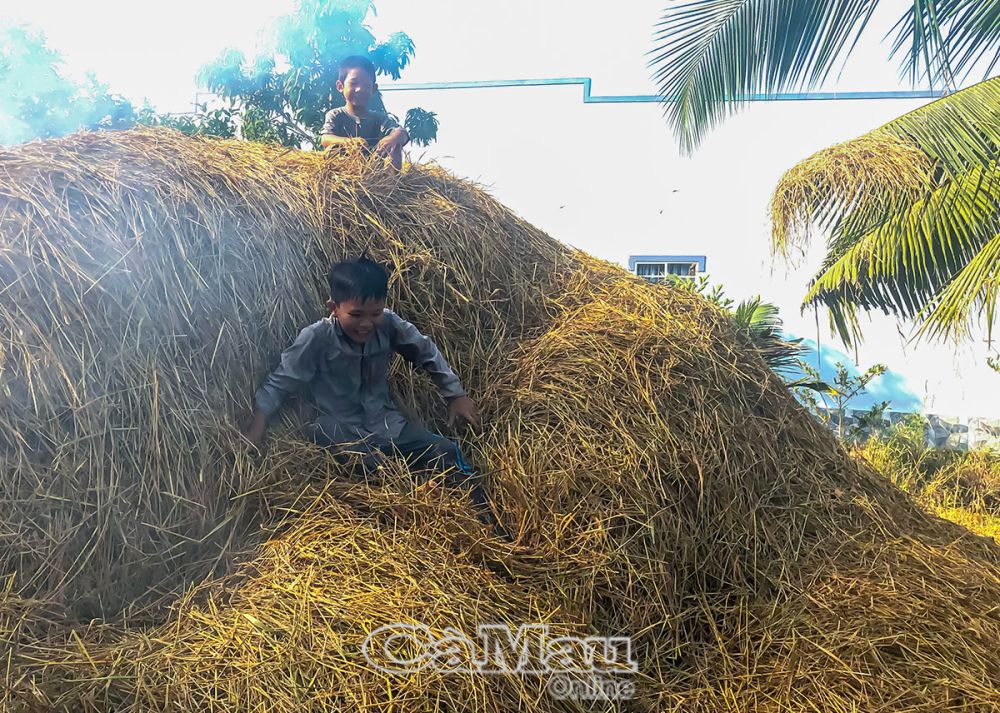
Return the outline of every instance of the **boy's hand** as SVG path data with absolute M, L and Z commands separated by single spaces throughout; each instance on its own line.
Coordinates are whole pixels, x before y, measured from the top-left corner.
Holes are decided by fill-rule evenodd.
M 391 136 L 384 138 L 375 146 L 374 155 L 381 157 L 387 157 L 396 149 L 397 145 L 401 146 L 402 145 Z
M 374 151 L 377 156 L 387 157 L 397 150 L 401 150 L 408 140 L 408 136 L 404 129 L 395 129 L 382 139 L 378 143 Z
M 262 447 L 267 426 L 267 417 L 263 412 L 255 410 L 253 419 L 244 429 L 243 434 L 258 450 Z
M 457 416 L 462 416 L 468 423 L 478 426 L 480 421 L 475 403 L 467 396 L 461 396 L 452 400 L 449 405 L 449 426 L 453 425 Z

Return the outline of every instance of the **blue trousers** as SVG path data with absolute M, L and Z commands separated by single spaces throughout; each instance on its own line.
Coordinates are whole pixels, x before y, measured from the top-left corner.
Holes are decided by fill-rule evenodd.
M 390 442 L 383 442 L 373 439 L 358 440 L 354 434 L 347 434 L 335 424 L 326 423 L 322 420 L 307 427 L 307 434 L 316 443 L 332 450 L 337 458 L 345 462 L 352 455 L 360 456 L 361 467 L 366 477 L 371 479 L 387 458 L 395 456 L 402 457 L 414 468 L 429 476 L 441 473 L 446 488 L 464 491 L 474 506 L 481 521 L 491 527 L 497 535 L 511 542 L 511 536 L 497 518 L 486 494 L 481 475 L 469 466 L 457 445 L 445 437 L 409 422 L 405 425 L 398 438 Z
M 339 459 L 346 461 L 351 455 L 360 456 L 361 467 L 366 477 L 371 478 L 388 458 L 395 456 L 404 458 L 410 466 L 428 474 L 441 474 L 446 487 L 466 491 L 474 505 L 481 510 L 485 508 L 492 514 L 480 475 L 468 465 L 457 445 L 448 439 L 417 425 L 408 422 L 398 437 L 390 442 L 381 442 L 374 439 L 358 440 L 356 436 L 346 433 L 336 425 L 321 420 L 307 427 L 307 435 L 316 443 L 332 450 Z

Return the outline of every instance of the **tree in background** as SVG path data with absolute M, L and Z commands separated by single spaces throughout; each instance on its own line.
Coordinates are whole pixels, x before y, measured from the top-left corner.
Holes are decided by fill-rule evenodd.
M 853 375 L 848 366 L 841 362 L 836 362 L 834 381 L 822 390 L 796 388 L 796 394 L 800 401 L 823 423 L 835 426 L 836 433 L 841 440 L 863 440 L 884 430 L 884 416 L 890 405 L 890 401 L 883 401 L 873 404 L 867 411 L 856 411 L 853 415 L 856 422 L 850 429 L 844 429 L 848 416 L 848 407 L 856 398 L 867 393 L 869 384 L 886 373 L 888 369 L 884 364 L 876 364 L 868 368 L 864 373 Z M 819 379 L 819 371 L 802 361 L 801 366 L 807 374 L 807 378 Z
M 156 126 L 174 129 L 188 135 L 201 135 L 222 138 L 235 138 L 238 132 L 236 112 L 228 108 L 217 108 L 210 111 L 205 104 L 199 104 L 197 113 L 159 114 L 147 104 L 139 111 L 137 123 L 146 126 Z
M 231 129 L 237 125 L 244 139 L 282 143 L 288 146 L 319 145 L 319 134 L 327 111 L 344 105 L 344 98 L 336 89 L 339 62 L 350 55 L 365 55 L 373 61 L 379 75 L 398 79 L 414 55 L 414 43 L 406 33 L 396 32 L 379 42 L 366 24 L 369 14 L 375 11 L 373 3 L 367 0 L 300 0 L 295 12 L 279 19 L 271 31 L 274 50 L 249 59 L 236 50 L 226 49 L 214 62 L 202 68 L 200 83 L 228 104 L 214 115 Z M 414 144 L 425 145 L 436 138 L 438 123 L 433 112 L 413 107 L 408 111 L 403 122 Z M 385 110 L 380 96 L 376 96 L 372 108 Z
M 62 58 L 59 53 L 48 47 L 43 34 L 23 27 L 9 26 L 0 28 L 0 144 L 16 144 L 36 138 L 58 137 L 80 129 L 124 129 L 136 124 L 137 112 L 129 101 L 112 93 L 91 74 L 82 83 L 67 76 Z
M 943 338 L 968 338 L 977 321 L 990 333 L 996 318 L 1000 273 L 1000 78 L 987 79 L 1000 60 L 1000 0 L 914 0 L 893 29 L 892 55 L 901 55 L 906 75 L 950 90 L 974 74 L 985 81 L 925 106 L 855 140 L 822 151 L 790 170 L 779 184 L 772 202 L 774 249 L 781 254 L 808 241 L 817 227 L 826 235 L 827 255 L 805 298 L 805 304 L 828 306 L 832 323 L 846 343 L 859 340 L 858 311 L 880 309 L 917 322 L 917 334 Z M 692 152 L 709 129 L 746 104 L 749 95 L 794 90 L 821 84 L 867 28 L 879 0 L 677 0 L 666 7 L 651 65 L 682 148 Z

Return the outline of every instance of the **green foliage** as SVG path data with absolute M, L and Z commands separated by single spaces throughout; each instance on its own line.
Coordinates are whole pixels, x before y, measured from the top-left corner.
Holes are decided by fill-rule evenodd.
M 902 49 L 906 49 L 903 68 L 913 80 L 924 75 L 933 83 L 953 86 L 986 60 L 985 75 L 991 74 L 1000 58 L 1000 3 L 995 0 L 913 0 L 912 7 L 896 25 L 897 36 L 893 51 L 894 56 Z
M 828 230 L 828 254 L 805 301 L 829 306 L 833 326 L 847 343 L 859 339 L 857 310 L 879 309 L 918 321 L 921 332 L 933 337 L 968 337 L 976 318 L 983 318 L 989 331 L 996 318 L 1000 268 L 1000 79 L 991 79 L 944 98 L 856 140 L 817 154 L 786 174 L 775 195 L 775 247 L 784 252 L 792 234 L 807 235 L 812 224 Z M 852 49 L 868 27 L 879 0 L 689 0 L 672 2 L 665 11 L 652 64 L 672 124 L 684 149 L 693 150 L 707 131 L 745 104 L 750 94 L 766 94 L 818 85 Z M 1000 0 L 914 0 L 890 33 L 896 34 L 891 54 L 902 56 L 904 73 L 952 89 L 975 70 L 987 78 L 1000 59 Z
M 868 29 L 879 0 L 673 0 L 666 8 L 658 28 L 650 65 L 666 106 L 667 116 L 684 148 L 693 151 L 708 130 L 745 105 L 751 95 L 803 89 L 821 84 L 854 48 L 860 35 Z M 913 78 L 922 76 L 952 87 L 956 76 L 978 69 L 981 60 L 990 59 L 982 76 L 989 76 L 1000 55 L 1000 0 L 914 0 L 897 22 L 891 55 L 901 55 L 903 70 Z
M 952 520 L 978 533 L 1000 539 L 1000 455 L 982 450 L 965 453 L 927 446 L 923 416 L 913 414 L 883 433 L 879 434 L 853 449 L 853 455 L 863 460 L 878 473 L 908 493 L 930 513 Z
M 300 0 L 294 13 L 279 18 L 271 32 L 273 51 L 250 58 L 235 50 L 227 49 L 212 63 L 202 68 L 199 78 L 202 84 L 226 102 L 226 117 L 218 116 L 219 124 L 201 120 L 203 127 L 238 133 L 247 140 L 274 142 L 293 147 L 308 145 L 318 149 L 325 112 L 344 105 L 344 98 L 336 89 L 340 61 L 351 55 L 368 56 L 376 66 L 378 75 L 398 79 L 414 55 L 414 43 L 405 33 L 397 32 L 379 42 L 365 23 L 370 13 L 375 12 L 373 3 L 360 0 Z M 404 125 L 415 144 L 426 145 L 437 137 L 438 121 L 432 112 L 415 108 L 407 112 Z M 384 110 L 380 93 L 375 95 L 372 108 Z
M 845 48 L 852 45 L 869 20 L 876 4 L 875 0 L 694 0 L 670 3 L 659 26 L 651 66 L 655 70 L 654 78 L 666 103 L 667 118 L 673 126 L 683 148 L 691 152 L 700 143 L 706 131 L 745 104 L 749 95 L 761 92 L 777 92 L 801 85 L 816 85 L 824 80 Z
M 193 114 L 158 114 L 148 105 L 139 112 L 137 123 L 148 126 L 158 126 L 174 129 L 188 135 L 198 135 L 231 138 L 235 137 L 237 131 L 235 115 L 230 109 L 224 108 L 208 111 L 206 105 L 199 105 L 199 113 Z
M 825 389 L 797 390 L 798 397 L 819 419 L 828 425 L 833 419 L 839 439 L 851 441 L 862 441 L 882 429 L 885 412 L 888 408 L 890 402 L 884 401 L 874 405 L 867 411 L 856 416 L 857 424 L 849 429 L 845 429 L 845 418 L 851 402 L 867 392 L 867 388 L 872 381 L 881 376 L 888 370 L 884 364 L 875 364 L 862 373 L 854 376 L 845 364 L 838 362 L 835 367 L 836 373 L 834 380 Z M 805 363 L 800 363 L 808 376 L 817 382 L 820 378 L 820 374 L 815 368 Z
M 419 108 L 412 108 L 407 111 L 404 123 L 404 127 L 409 135 L 412 143 L 422 146 L 426 146 L 436 139 L 439 124 L 436 113 Z
M 801 339 L 787 339 L 784 335 L 778 309 L 775 305 L 763 302 L 759 296 L 740 302 L 732 311 L 733 318 L 740 330 L 756 347 L 770 367 L 779 375 L 798 370 L 802 352 Z
M 664 278 L 666 283 L 677 289 L 696 294 L 708 300 L 728 312 L 732 312 L 734 301 L 726 296 L 724 287 L 718 284 L 712 285 L 706 275 L 698 275 L 693 278 L 685 278 L 674 275 L 668 275 Z
M 21 143 L 32 139 L 57 137 L 82 129 L 125 129 L 135 124 L 137 115 L 132 103 L 115 94 L 89 74 L 82 83 L 65 75 L 63 60 L 59 53 L 47 46 L 44 35 L 22 27 L 0 27 L 0 144 Z
M 850 429 L 847 438 L 853 441 L 863 441 L 884 430 L 886 426 L 885 413 L 889 406 L 889 401 L 883 401 L 871 406 L 868 410 L 855 414 L 856 423 Z
M 883 309 L 920 322 L 920 332 L 933 337 L 967 337 L 976 317 L 982 317 L 988 332 L 995 320 L 1000 273 L 1000 82 L 998 77 L 914 111 L 861 138 L 820 153 L 789 172 L 776 189 L 774 201 L 775 234 L 781 248 L 787 234 L 808 235 L 810 223 L 829 229 L 828 253 L 805 298 L 805 303 L 827 305 L 834 325 L 847 343 L 860 338 L 856 313 L 860 309 Z M 917 152 L 910 165 L 919 167 L 909 188 L 897 184 L 898 168 L 883 159 L 898 148 Z M 845 175 L 831 171 L 829 164 L 856 152 L 868 156 L 855 171 Z

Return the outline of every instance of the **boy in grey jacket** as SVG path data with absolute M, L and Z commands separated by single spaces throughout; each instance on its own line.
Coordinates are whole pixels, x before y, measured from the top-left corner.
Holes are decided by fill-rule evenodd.
M 341 455 L 359 453 L 364 470 L 374 472 L 387 456 L 399 454 L 416 468 L 443 472 L 446 486 L 467 488 L 476 507 L 490 509 L 480 479 L 468 466 L 455 443 L 405 419 L 390 395 L 388 375 L 392 353 L 398 353 L 415 366 L 427 372 L 449 405 L 449 423 L 459 416 L 473 424 L 479 423 L 476 407 L 434 343 L 413 325 L 384 307 L 388 290 L 388 274 L 382 266 L 366 258 L 337 263 L 328 272 L 330 316 L 304 328 L 256 393 L 254 417 L 245 434 L 258 448 L 262 445 L 269 420 L 279 411 L 287 397 L 305 389 L 319 412 L 318 419 L 306 428 L 311 439 Z M 491 524 L 497 524 L 489 511 Z

